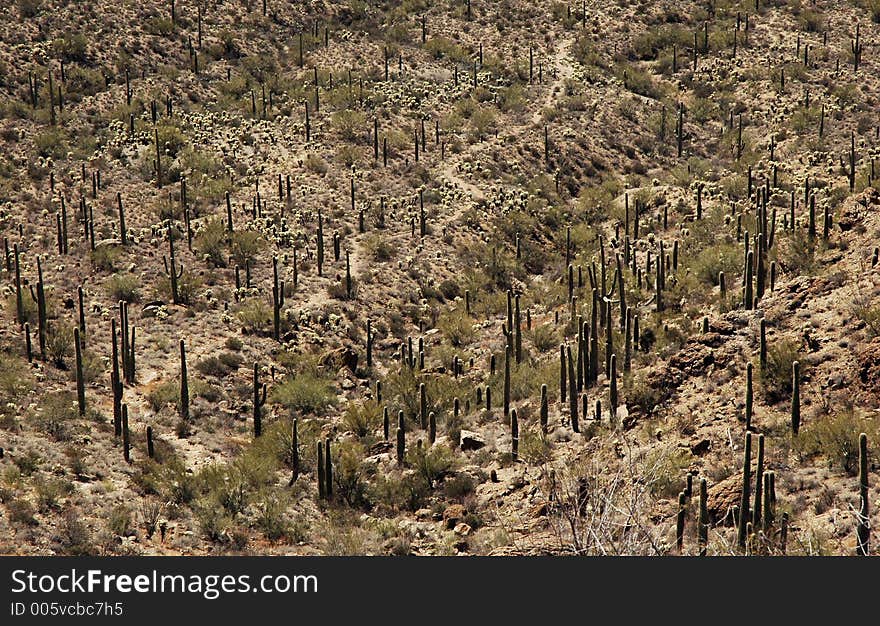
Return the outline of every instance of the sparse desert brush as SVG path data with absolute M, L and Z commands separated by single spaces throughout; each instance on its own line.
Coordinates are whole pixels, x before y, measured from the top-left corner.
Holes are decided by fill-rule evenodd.
M 16 5 L 21 19 L 26 19 L 34 17 L 39 13 L 42 7 L 43 0 L 16 0 Z
M 777 254 L 781 268 L 792 275 L 810 275 L 817 271 L 816 240 L 808 235 L 806 227 L 799 225 L 791 234 L 781 242 L 780 250 Z
M 438 425 L 452 413 L 454 398 L 462 400 L 472 394 L 472 387 L 462 378 L 457 379 L 444 376 L 428 375 L 422 376 L 420 372 L 407 366 L 400 369 L 398 373 L 389 375 L 383 384 L 385 395 L 390 401 L 388 406 L 402 410 L 407 418 L 418 422 L 420 418 L 420 384 L 424 381 L 426 393 L 425 415 L 434 411 Z
M 109 277 L 105 283 L 105 287 L 109 295 L 113 301 L 137 302 L 140 298 L 140 281 L 138 277 L 132 274 L 114 274 Z
M 530 359 L 525 358 L 520 364 L 516 364 L 513 354 L 511 356 L 510 379 L 510 387 L 511 401 L 515 402 L 538 397 L 542 383 L 546 384 L 549 389 L 559 388 L 559 361 L 551 359 L 536 362 Z M 495 375 L 489 377 L 488 385 L 492 388 L 493 398 L 497 398 L 498 405 L 500 406 L 504 381 L 504 357 L 502 353 L 498 361 Z
M 260 253 L 264 246 L 265 242 L 260 233 L 253 230 L 238 230 L 233 233 L 231 237 L 231 247 L 232 257 L 235 263 L 242 267 L 249 263 L 253 263 Z
M 359 111 L 349 109 L 336 111 L 331 116 L 332 126 L 339 132 L 342 139 L 347 142 L 363 143 L 366 137 L 367 124 L 365 115 Z
M 46 347 L 47 353 L 57 367 L 66 367 L 66 360 L 70 355 L 73 349 L 73 345 L 74 335 L 72 327 L 61 321 L 49 325 L 46 338 Z
M 382 428 L 383 414 L 382 408 L 376 403 L 369 400 L 357 403 L 349 403 L 346 407 L 343 417 L 343 423 L 347 429 L 353 432 L 359 437 L 363 438 L 374 433 Z
M 4 365 L 0 370 L 0 406 L 5 406 L 10 403 L 14 403 L 21 399 L 33 386 L 33 381 L 30 369 L 24 359 L 15 355 L 4 352 L 0 354 Z
M 281 406 L 295 414 L 312 413 L 322 413 L 336 402 L 336 396 L 331 379 L 319 375 L 311 370 L 291 375 L 273 388 L 270 394 L 270 401 Z
M 871 297 L 869 292 L 864 290 L 863 288 L 857 287 L 852 295 L 851 300 L 850 309 L 857 319 L 863 322 L 869 337 L 875 337 L 880 336 L 880 300 Z
M 475 336 L 474 323 L 472 318 L 462 309 L 454 309 L 443 314 L 437 322 L 437 326 L 452 346 L 459 347 L 463 347 L 469 345 L 473 340 Z
M 551 324 L 542 324 L 534 327 L 531 333 L 531 341 L 536 350 L 540 353 L 544 353 L 548 352 L 559 345 L 559 335 L 555 326 Z
M 627 405 L 631 411 L 636 410 L 650 416 L 662 398 L 661 391 L 650 385 L 644 373 L 638 372 L 624 382 L 624 395 Z
M 73 424 L 77 416 L 77 404 L 76 395 L 71 391 L 54 392 L 43 397 L 39 405 L 35 408 L 31 419 L 38 429 L 57 441 L 66 441 L 71 439 L 73 432 Z
M 524 430 L 520 435 L 519 454 L 523 460 L 530 464 L 539 465 L 549 462 L 552 458 L 552 445 L 546 434 L 538 427 L 531 427 Z
M 176 406 L 180 400 L 180 384 L 178 380 L 168 380 L 153 388 L 147 395 L 147 399 L 153 411 L 158 413 L 167 405 L 172 404 Z M 191 399 L 198 396 L 213 401 L 219 400 L 217 389 L 204 381 L 190 377 L 189 380 L 189 393 Z
M 108 530 L 116 536 L 123 537 L 129 535 L 132 529 L 132 514 L 130 509 L 124 504 L 119 504 L 112 508 L 106 522 Z
M 869 442 L 877 442 L 880 435 L 880 428 L 875 419 L 858 415 L 851 405 L 840 410 L 806 422 L 798 437 L 793 440 L 795 449 L 801 455 L 807 457 L 822 455 L 833 466 L 852 476 L 858 472 L 859 448 L 859 434 L 865 432 L 868 436 Z M 876 458 L 873 453 L 870 458 Z
M 34 526 L 38 524 L 35 518 L 35 511 L 33 505 L 27 500 L 23 498 L 18 498 L 6 503 L 7 513 L 9 520 L 16 524 L 28 526 Z
M 457 467 L 457 461 L 451 449 L 447 445 L 437 444 L 437 445 L 416 447 L 407 454 L 407 463 L 415 469 L 424 479 L 430 488 L 434 488 L 435 484 Z
M 56 128 L 52 128 L 39 133 L 34 138 L 34 143 L 38 154 L 43 157 L 62 158 L 67 149 L 67 140 L 63 129 Z
M 98 270 L 106 272 L 112 272 L 116 270 L 120 261 L 120 251 L 116 246 L 108 245 L 100 245 L 90 252 L 91 262 Z
M 806 363 L 799 356 L 800 342 L 786 337 L 773 341 L 768 340 L 766 367 L 756 367 L 758 376 L 768 400 L 772 402 L 776 402 L 788 396 L 792 390 L 792 365 L 796 360 L 801 363 L 802 377 Z
M 37 498 L 38 510 L 42 513 L 58 508 L 63 498 L 76 490 L 73 483 L 63 478 L 57 477 L 38 477 L 33 481 Z
M 236 314 L 237 318 L 246 332 L 251 333 L 259 333 L 265 331 L 272 321 L 272 309 L 267 303 L 258 298 L 253 298 L 240 303 L 236 308 Z
M 220 219 L 213 219 L 203 224 L 197 233 L 193 243 L 196 249 L 206 260 L 215 266 L 220 267 L 227 266 L 228 244 L 227 231 L 224 222 Z
M 348 506 L 357 508 L 364 506 L 367 502 L 367 496 L 368 478 L 373 472 L 368 464 L 364 462 L 366 450 L 360 442 L 350 439 L 341 442 L 335 446 L 334 455 L 334 494 L 343 499 Z
M 238 369 L 244 359 L 237 354 L 229 352 L 223 352 L 216 356 L 210 356 L 201 360 L 196 363 L 196 369 L 203 374 L 216 377 L 221 378 Z
M 740 248 L 733 244 L 723 243 L 703 249 L 695 258 L 685 264 L 692 274 L 698 278 L 705 285 L 717 285 L 719 272 L 724 272 L 726 277 L 733 277 L 741 272 L 742 260 L 742 254 Z
M 184 269 L 183 273 L 177 280 L 179 302 L 183 305 L 192 305 L 195 301 L 198 293 L 202 286 L 202 282 L 198 276 L 190 270 Z M 164 275 L 159 277 L 158 281 L 154 285 L 155 290 L 160 299 L 165 302 L 171 303 L 173 300 L 172 290 L 169 278 Z
M 433 37 L 428 39 L 425 45 L 426 50 L 436 59 L 448 59 L 454 62 L 464 62 L 469 60 L 469 54 L 462 47 L 445 37 Z
M 382 262 L 391 260 L 397 253 L 397 249 L 389 240 L 386 236 L 380 233 L 371 233 L 365 237 L 362 245 L 367 254 L 377 261 Z
M 323 175 L 327 173 L 329 167 L 326 161 L 322 157 L 310 151 L 306 156 L 304 162 L 305 167 L 312 172 L 319 175 Z

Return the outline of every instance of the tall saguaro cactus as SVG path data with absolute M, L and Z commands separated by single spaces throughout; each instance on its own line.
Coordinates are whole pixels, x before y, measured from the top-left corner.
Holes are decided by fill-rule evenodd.
M 77 395 L 79 415 L 84 415 L 86 407 L 85 386 L 85 382 L 83 372 L 83 364 L 82 345 L 80 341 L 80 333 L 78 327 L 74 327 L 74 336 L 76 363 L 76 373 Z
M 190 417 L 188 374 L 187 368 L 185 342 L 181 339 L 179 342 L 180 356 L 180 384 L 179 413 L 180 417 L 183 422 L 188 422 Z
M 857 531 L 857 554 L 861 556 L 867 556 L 869 552 L 870 522 L 869 514 L 870 514 L 868 495 L 868 463 L 867 436 L 864 432 L 859 435 L 859 489 L 860 501 Z
M 169 255 L 167 258 L 163 256 L 163 264 L 166 274 L 170 279 L 173 304 L 180 304 L 181 301 L 179 291 L 179 281 L 182 277 L 184 269 L 183 265 L 176 262 L 173 241 L 174 237 L 170 227 L 168 232 L 169 250 Z
M 262 433 L 262 417 L 261 408 L 265 405 L 267 396 L 267 385 L 264 383 L 260 384 L 259 375 L 259 364 L 254 361 L 253 368 L 253 421 L 254 437 L 260 437 Z
M 750 483 L 751 461 L 751 440 L 752 434 L 746 431 L 743 458 L 742 483 L 738 522 L 738 531 L 737 540 L 740 548 L 744 550 L 746 543 L 748 526 L 751 520 L 748 514 L 750 502 Z
M 285 300 L 284 289 L 284 280 L 279 280 L 278 263 L 277 256 L 273 258 L 273 285 L 272 289 L 273 305 L 273 337 L 276 341 L 280 341 L 281 317 L 281 310 L 284 305 Z

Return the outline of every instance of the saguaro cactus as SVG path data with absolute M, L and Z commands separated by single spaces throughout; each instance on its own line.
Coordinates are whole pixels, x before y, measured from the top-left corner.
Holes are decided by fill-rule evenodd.
M 82 345 L 80 341 L 79 327 L 74 327 L 74 336 L 76 363 L 76 373 L 77 395 L 79 415 L 84 415 L 86 407 L 85 388 L 85 382 L 83 372 L 83 364 Z
M 148 457 L 152 459 L 155 457 L 155 453 L 153 435 L 153 430 L 151 426 L 147 426 L 146 431 L 147 447 Z
M 568 396 L 571 425 L 574 432 L 579 432 L 578 411 L 578 402 L 576 386 L 576 381 L 574 371 L 574 360 L 573 360 L 570 346 L 566 346 L 566 357 L 568 369 Z
M 298 443 L 298 419 L 294 418 L 292 423 L 291 440 L 291 446 L 290 450 L 291 454 L 291 461 L 292 473 L 289 481 L 288 486 L 292 485 L 298 478 L 300 471 L 299 444 Z
M 749 362 L 746 367 L 746 386 L 745 409 L 745 430 L 751 430 L 751 423 L 753 408 L 753 365 Z
M 511 395 L 510 386 L 511 382 L 510 373 L 510 349 L 509 345 L 505 347 L 504 374 L 503 403 L 503 409 L 504 417 L 507 418 L 510 414 L 510 403 Z
M 794 361 L 792 365 L 792 387 L 791 410 L 791 421 L 792 431 L 795 436 L 798 434 L 800 425 L 800 365 L 798 361 Z
M 121 436 L 121 409 L 123 389 L 123 384 L 120 375 L 116 323 L 116 319 L 111 319 L 111 388 L 113 395 L 114 433 L 116 437 Z
M 262 417 L 261 408 L 265 405 L 267 397 L 267 385 L 264 383 L 260 384 L 259 377 L 259 366 L 257 362 L 253 363 L 253 421 L 254 437 L 260 437 L 262 433 Z
M 700 555 L 703 556 L 706 554 L 706 549 L 708 541 L 708 527 L 709 523 L 708 514 L 708 509 L 707 482 L 705 478 L 701 478 L 700 482 L 699 503 L 698 541 Z
M 861 58 L 863 47 L 860 38 L 860 25 L 857 23 L 855 38 L 851 40 L 851 49 L 853 56 L 854 73 L 858 71 L 861 62 Z
M 189 397 L 188 374 L 187 369 L 185 344 L 184 340 L 179 340 L 180 356 L 180 386 L 179 411 L 180 418 L 184 422 L 188 422 L 190 416 Z
M 510 416 L 511 438 L 512 436 L 511 451 L 511 456 L 513 461 L 518 460 L 519 436 L 519 429 L 517 413 L 515 409 L 513 409 Z
M 756 471 L 754 506 L 752 517 L 752 523 L 755 530 L 761 528 L 762 518 L 762 503 L 763 485 L 764 463 L 764 455 L 765 437 L 761 433 L 758 437 L 758 449 Z
M 867 436 L 864 432 L 859 435 L 859 485 L 860 503 L 857 530 L 857 554 L 861 556 L 867 556 L 869 553 L 870 519 L 869 499 L 868 492 L 868 463 Z
M 319 440 L 316 442 L 317 458 L 317 482 L 319 499 L 325 499 L 326 495 L 325 490 L 325 467 L 323 455 L 324 449 L 323 442 Z
M 680 555 L 683 551 L 684 533 L 685 529 L 686 513 L 687 509 L 686 505 L 687 499 L 686 493 L 683 491 L 679 493 L 678 502 L 678 510 L 676 518 L 676 546 Z
M 612 354 L 610 363 L 611 365 L 609 372 L 610 385 L 609 389 L 610 409 L 610 418 L 612 424 L 616 423 L 617 417 L 618 398 L 617 375 L 616 354 Z
M 750 517 L 748 514 L 750 502 L 750 481 L 751 459 L 751 433 L 746 431 L 745 438 L 743 460 L 742 483 L 738 522 L 738 544 L 741 549 L 745 548 L 747 536 L 747 526 L 750 521 Z
M 327 499 L 332 499 L 333 495 L 333 469 L 331 451 L 331 443 L 329 439 L 325 439 L 325 480 L 326 482 L 325 491 Z
M 540 423 L 543 432 L 547 432 L 548 426 L 548 392 L 546 384 L 542 384 L 541 389 L 540 412 Z
M 126 463 L 131 463 L 130 452 L 130 436 L 128 416 L 128 409 L 127 404 L 122 404 L 122 426 L 123 448 L 123 456 Z
M 566 351 L 565 345 L 560 345 L 560 402 L 564 403 L 566 401 L 567 387 Z
M 183 274 L 184 268 L 182 264 L 177 264 L 174 250 L 173 241 L 174 237 L 170 227 L 168 232 L 169 250 L 169 258 L 163 257 L 163 264 L 166 274 L 170 279 L 172 295 L 172 300 L 174 304 L 180 304 L 180 298 L 178 286 L 178 282 Z
M 396 433 L 396 452 L 398 465 L 403 465 L 405 458 L 405 426 L 404 413 L 402 410 L 398 412 L 398 425 Z
M 284 289 L 284 281 L 279 279 L 277 256 L 273 258 L 273 286 L 272 290 L 273 304 L 273 337 L 276 341 L 280 341 L 281 315 L 281 310 L 285 302 Z

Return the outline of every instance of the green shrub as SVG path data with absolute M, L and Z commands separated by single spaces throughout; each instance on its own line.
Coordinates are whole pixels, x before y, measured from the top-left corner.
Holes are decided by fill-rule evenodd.
M 271 493 L 263 495 L 260 499 L 256 521 L 256 525 L 267 539 L 271 541 L 277 541 L 290 538 L 291 532 L 291 525 L 285 515 L 288 504 L 283 495 Z
M 210 263 L 217 267 L 225 267 L 227 264 L 227 235 L 226 226 L 223 220 L 219 219 L 212 219 L 204 224 L 199 230 L 194 239 L 194 246 L 199 253 Z
M 35 491 L 37 496 L 38 508 L 41 512 L 47 512 L 58 507 L 61 499 L 75 490 L 73 484 L 68 480 L 61 478 L 50 477 L 46 478 L 39 477 L 34 481 Z
M 295 414 L 310 413 L 322 413 L 336 402 L 336 396 L 331 380 L 311 372 L 303 372 L 287 378 L 272 390 L 271 401 L 284 407 Z
M 54 40 L 52 44 L 53 51 L 56 57 L 62 57 L 65 61 L 72 62 L 85 62 L 88 39 L 83 33 L 77 32 L 70 32 L 62 37 Z
M 531 333 L 531 340 L 536 350 L 541 353 L 545 353 L 558 346 L 560 342 L 558 332 L 555 326 L 551 324 L 544 324 L 534 327 Z
M 29 501 L 22 498 L 18 498 L 6 504 L 9 520 L 13 523 L 30 526 L 34 526 L 38 524 L 34 516 L 35 514 L 34 508 Z
M 42 6 L 42 0 L 16 0 L 16 4 L 21 18 L 26 19 L 34 17 L 39 13 Z
M 269 305 L 261 299 L 251 299 L 243 302 L 237 307 L 236 314 L 237 318 L 247 333 L 258 333 L 264 331 L 272 321 L 272 311 Z
M 452 346 L 460 347 L 469 345 L 474 339 L 475 335 L 473 319 L 462 310 L 456 309 L 442 314 L 438 321 L 437 326 Z
M 7 404 L 16 402 L 24 396 L 33 387 L 33 381 L 30 369 L 26 361 L 20 357 L 7 353 L 0 353 L 4 365 L 0 370 L 0 409 Z
M 691 268 L 691 273 L 707 285 L 717 285 L 719 272 L 723 271 L 728 280 L 742 271 L 743 257 L 740 247 L 734 244 L 719 243 L 702 250 L 688 266 Z
M 140 282 L 137 276 L 130 274 L 114 274 L 106 281 L 105 286 L 112 300 L 116 302 L 121 300 L 129 303 L 139 301 L 140 297 Z
M 119 248 L 109 245 L 102 245 L 90 252 L 90 258 L 93 265 L 100 271 L 111 272 L 116 270 L 120 255 Z
M 34 137 L 34 143 L 38 154 L 43 157 L 56 159 L 60 159 L 65 156 L 67 149 L 66 139 L 63 130 L 56 128 L 50 128 L 41 132 Z
M 113 507 L 107 519 L 107 527 L 114 535 L 122 537 L 130 534 L 131 528 L 131 511 L 125 504 L 120 504 Z
M 829 415 L 825 415 L 806 423 L 794 441 L 795 448 L 802 455 L 807 456 L 822 455 L 848 475 L 853 476 L 858 472 L 859 446 L 858 442 L 860 433 L 867 432 L 869 442 L 877 442 L 880 430 L 873 418 L 864 419 L 857 415 L 851 406 L 843 411 Z
M 240 230 L 234 232 L 232 236 L 232 255 L 234 262 L 241 267 L 245 267 L 248 263 L 252 264 L 262 248 L 264 244 L 262 237 L 259 232 L 248 230 Z
M 456 462 L 453 451 L 446 446 L 442 445 L 410 449 L 407 454 L 407 462 L 413 466 L 431 488 L 440 479 L 456 467 Z
M 68 325 L 50 324 L 47 330 L 46 347 L 47 353 L 58 367 L 64 367 L 66 358 L 71 354 L 73 347 L 74 336 L 73 329 Z
M 363 245 L 369 256 L 375 260 L 380 262 L 390 260 L 396 255 L 397 251 L 396 247 L 389 242 L 383 235 L 376 233 L 371 233 L 364 238 Z
M 792 390 L 792 363 L 799 360 L 798 352 L 800 345 L 798 341 L 791 339 L 781 339 L 772 343 L 768 340 L 766 368 L 756 367 L 757 372 L 765 393 L 769 401 L 774 402 L 790 395 Z M 801 375 L 803 375 L 805 363 L 801 362 Z
M 220 378 L 239 368 L 243 360 L 239 355 L 227 351 L 216 356 L 207 357 L 196 364 L 196 368 L 200 373 Z
M 373 433 L 382 428 L 383 418 L 383 410 L 374 402 L 370 401 L 358 402 L 360 403 L 351 402 L 347 404 L 345 412 L 343 416 L 343 423 L 347 429 L 352 431 L 359 437 L 363 438 Z
M 335 494 L 344 500 L 350 507 L 360 507 L 365 505 L 366 501 L 367 484 L 366 480 L 368 468 L 364 461 L 366 451 L 361 443 L 351 440 L 346 440 L 337 445 L 334 450 L 335 459 L 333 476 L 335 489 Z
M 13 459 L 13 462 L 22 476 L 25 477 L 31 476 L 35 472 L 36 472 L 42 462 L 42 458 L 34 450 L 28 450 Z

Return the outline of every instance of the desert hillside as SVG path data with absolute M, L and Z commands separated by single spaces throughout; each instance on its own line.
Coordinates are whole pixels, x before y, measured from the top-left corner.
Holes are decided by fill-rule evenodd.
M 407 0 L 403 2 L 252 0 L 16 0 L 0 6 L 0 273 L 0 554 L 133 555 L 276 554 L 374 555 L 695 554 L 850 555 L 871 551 L 880 482 L 880 194 L 873 185 L 880 138 L 880 2 L 874 0 L 629 1 Z

